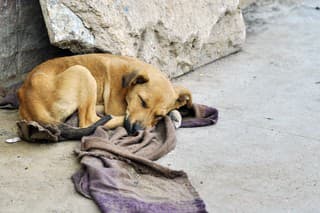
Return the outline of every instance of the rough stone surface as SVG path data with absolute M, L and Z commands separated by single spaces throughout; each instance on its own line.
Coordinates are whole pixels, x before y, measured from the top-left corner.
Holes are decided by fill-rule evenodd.
M 235 0 L 193 0 L 189 1 L 181 0 L 152 0 L 148 1 L 140 0 L 111 1 L 93 0 L 82 1 L 74 0 L 40 0 L 41 7 L 43 12 L 51 43 L 62 48 L 67 48 L 76 53 L 91 52 L 106 52 L 137 57 L 147 62 L 155 65 L 170 76 L 176 76 L 238 50 L 245 39 L 245 27 L 241 12 L 238 8 L 239 1 Z
M 14 0 L 0 0 L 0 80 L 4 80 L 10 77 L 15 76 L 28 71 L 41 62 L 49 58 L 62 54 L 64 53 L 57 48 L 51 46 L 48 37 L 40 7 L 38 0 L 30 0 L 26 1 Z

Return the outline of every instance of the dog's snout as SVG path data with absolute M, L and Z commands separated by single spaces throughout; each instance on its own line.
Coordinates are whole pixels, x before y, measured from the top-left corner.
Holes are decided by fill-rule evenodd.
M 138 131 L 143 129 L 142 125 L 138 122 L 133 123 L 133 124 L 131 123 L 129 118 L 128 117 L 125 119 L 124 126 L 125 128 L 130 135 L 132 135 L 136 133 Z

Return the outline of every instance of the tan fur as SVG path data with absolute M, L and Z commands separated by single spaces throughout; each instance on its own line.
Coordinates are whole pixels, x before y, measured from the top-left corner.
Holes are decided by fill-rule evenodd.
M 78 109 L 79 117 L 79 127 L 87 127 L 99 119 L 96 113 L 97 109 L 103 109 L 104 113 L 113 115 L 113 119 L 107 123 L 107 127 L 112 128 L 123 125 L 124 119 L 128 119 L 131 124 L 138 123 L 143 127 L 150 127 L 155 125 L 159 119 L 165 115 L 170 111 L 186 104 L 191 104 L 191 94 L 187 89 L 180 87 L 173 87 L 167 77 L 157 69 L 150 65 L 133 58 L 106 54 L 88 54 L 83 55 L 59 58 L 47 61 L 34 68 L 28 75 L 23 85 L 18 92 L 20 103 L 19 111 L 21 118 L 30 121 L 35 121 L 46 124 L 57 124 L 63 121 L 74 112 Z

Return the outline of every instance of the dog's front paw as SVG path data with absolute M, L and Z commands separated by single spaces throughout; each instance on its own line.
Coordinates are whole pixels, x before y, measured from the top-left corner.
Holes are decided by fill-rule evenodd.
M 169 112 L 169 116 L 173 123 L 176 129 L 180 127 L 181 126 L 182 118 L 182 117 L 179 111 L 177 110 L 171 110 L 173 111 Z

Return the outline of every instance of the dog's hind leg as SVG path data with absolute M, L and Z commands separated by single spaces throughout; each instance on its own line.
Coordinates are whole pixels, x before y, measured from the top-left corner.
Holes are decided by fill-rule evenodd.
M 52 111 L 56 113 L 60 118 L 64 119 L 70 115 L 78 109 L 79 123 L 79 127 L 86 127 L 90 125 L 99 120 L 99 118 L 96 113 L 97 91 L 97 85 L 96 81 L 90 72 L 85 66 L 76 65 L 69 68 L 57 76 L 56 81 L 57 88 L 56 95 L 56 99 L 55 106 Z
M 53 77 L 43 72 L 39 71 L 30 77 L 29 81 L 25 82 L 22 87 L 18 91 L 18 95 L 20 103 L 19 110 L 20 117 L 25 120 L 30 121 L 36 121 L 43 124 L 49 124 L 47 123 L 56 124 L 60 122 L 52 115 L 48 109 L 52 100 L 52 94 L 54 93 L 53 86 Z

